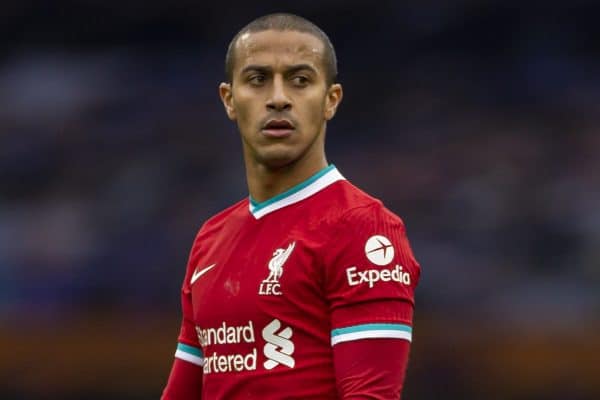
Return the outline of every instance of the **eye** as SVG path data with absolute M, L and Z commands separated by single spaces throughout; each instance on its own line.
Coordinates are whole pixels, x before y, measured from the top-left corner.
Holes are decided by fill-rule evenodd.
M 248 77 L 248 82 L 253 85 L 258 86 L 262 85 L 266 80 L 266 79 L 265 75 L 261 74 L 253 74 Z
M 292 77 L 292 81 L 295 86 L 302 87 L 307 86 L 309 82 L 309 78 L 305 76 L 301 75 L 297 75 Z

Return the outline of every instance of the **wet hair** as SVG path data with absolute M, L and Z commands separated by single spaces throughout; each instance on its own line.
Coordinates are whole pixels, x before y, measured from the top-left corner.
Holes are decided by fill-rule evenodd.
M 239 39 L 243 34 L 260 32 L 269 30 L 286 31 L 294 31 L 308 33 L 318 38 L 324 45 L 323 63 L 324 63 L 327 84 L 330 85 L 335 82 L 337 75 L 337 60 L 334 48 L 329 38 L 318 26 L 304 18 L 293 14 L 285 13 L 276 13 L 263 16 L 256 19 L 249 23 L 238 32 L 231 41 L 228 47 L 225 60 L 225 75 L 228 82 L 232 82 L 235 59 L 235 47 Z

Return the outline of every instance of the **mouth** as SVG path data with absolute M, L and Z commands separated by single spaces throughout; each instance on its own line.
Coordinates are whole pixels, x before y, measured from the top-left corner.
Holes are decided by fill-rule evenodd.
M 266 136 L 274 138 L 282 138 L 287 137 L 291 135 L 295 129 L 294 125 L 288 120 L 284 119 L 271 119 L 264 125 L 262 129 L 262 133 Z

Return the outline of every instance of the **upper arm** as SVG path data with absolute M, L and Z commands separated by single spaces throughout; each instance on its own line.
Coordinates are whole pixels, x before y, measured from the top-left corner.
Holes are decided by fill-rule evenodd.
M 331 342 L 333 349 L 337 383 L 341 396 L 354 396 L 358 393 L 371 393 L 365 398 L 392 399 L 400 391 L 408 358 L 408 349 L 412 336 L 414 293 L 420 274 L 420 267 L 411 250 L 404 225 L 400 219 L 379 205 L 372 205 L 352 210 L 345 215 L 335 234 L 335 242 L 326 259 L 325 285 L 331 316 Z M 390 398 L 381 393 L 392 393 Z
M 420 276 L 420 267 L 414 256 L 407 237 L 404 225 L 400 218 L 388 211 L 376 202 L 375 204 L 351 210 L 342 218 L 333 234 L 324 260 L 325 270 L 324 288 L 332 317 L 332 328 L 336 330 L 349 328 L 358 325 L 384 323 L 410 325 L 412 316 L 412 306 L 410 315 L 398 314 L 398 308 L 378 309 L 368 313 L 347 312 L 348 307 L 384 301 L 401 302 L 414 306 L 414 292 Z
M 347 400 L 369 399 L 384 400 L 400 400 L 409 356 L 410 343 L 406 340 L 390 339 L 368 339 L 341 343 L 333 347 L 334 367 L 337 390 L 340 399 Z

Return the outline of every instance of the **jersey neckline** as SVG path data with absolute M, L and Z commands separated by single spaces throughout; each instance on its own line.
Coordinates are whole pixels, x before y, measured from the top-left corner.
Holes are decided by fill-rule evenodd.
M 345 179 L 333 164 L 330 164 L 313 175 L 306 180 L 279 194 L 269 199 L 262 202 L 257 202 L 249 195 L 249 212 L 257 219 L 258 219 L 272 212 L 282 208 L 301 201 L 311 196 L 337 181 Z

